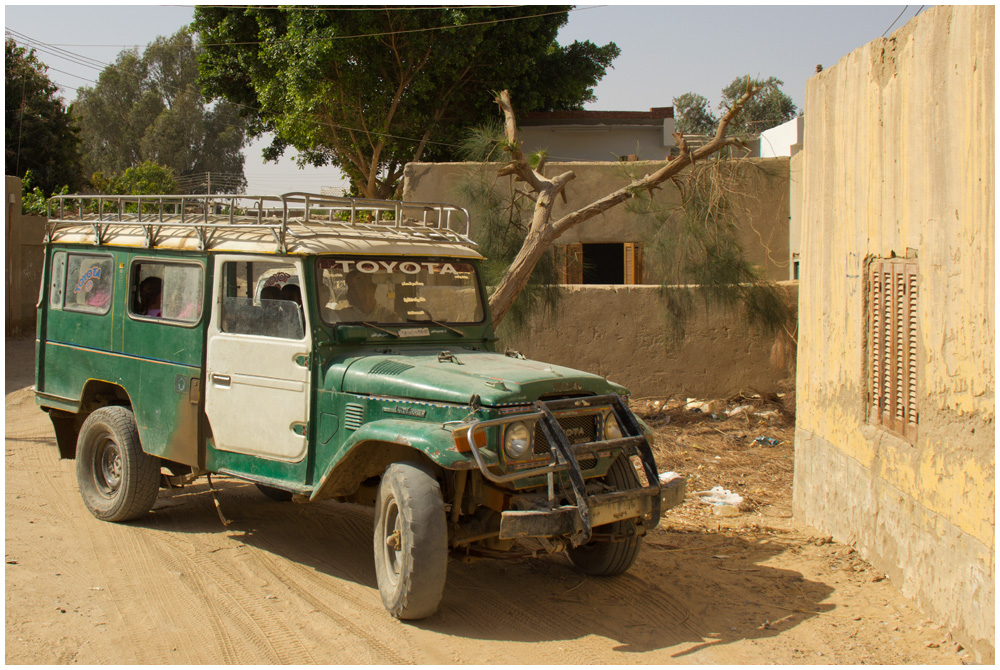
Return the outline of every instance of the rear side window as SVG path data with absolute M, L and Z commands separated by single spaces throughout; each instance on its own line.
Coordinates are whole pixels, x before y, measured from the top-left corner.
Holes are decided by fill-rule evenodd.
M 113 286 L 113 261 L 112 256 L 68 253 L 65 260 L 65 278 L 63 299 L 65 310 L 97 314 L 105 314 L 110 310 Z M 53 282 L 62 271 L 61 267 L 53 267 Z M 54 293 L 53 300 L 57 299 Z
M 194 323 L 200 320 L 204 300 L 203 287 L 204 273 L 201 265 L 192 263 L 168 263 L 146 260 L 133 262 L 130 274 L 129 303 L 129 314 L 134 318 L 186 323 Z

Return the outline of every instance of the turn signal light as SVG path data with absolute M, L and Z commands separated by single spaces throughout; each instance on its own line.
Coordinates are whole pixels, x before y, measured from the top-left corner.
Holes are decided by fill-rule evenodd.
M 453 431 L 453 436 L 457 451 L 461 453 L 467 453 L 471 451 L 471 447 L 468 440 L 468 427 Z M 484 431 L 481 430 L 474 433 L 474 440 L 477 448 L 486 447 L 488 442 L 487 437 Z

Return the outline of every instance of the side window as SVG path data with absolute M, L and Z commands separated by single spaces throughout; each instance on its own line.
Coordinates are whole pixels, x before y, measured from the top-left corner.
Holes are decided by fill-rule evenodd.
M 129 312 L 131 316 L 142 319 L 161 319 L 168 322 L 195 323 L 200 319 L 204 300 L 203 287 L 203 267 L 199 264 L 153 262 L 155 261 L 140 261 L 133 263 L 130 275 L 129 302 Z
M 113 260 L 111 256 L 68 253 L 66 257 L 65 273 L 64 306 L 65 310 L 99 314 L 105 314 L 110 310 L 113 285 Z
M 227 333 L 253 335 L 300 340 L 305 336 L 305 330 L 302 297 L 297 268 L 287 264 L 261 261 L 249 262 L 227 262 L 222 265 L 222 292 L 220 330 Z
M 50 288 L 49 293 L 50 307 L 60 309 L 63 307 L 64 294 L 66 274 L 66 253 L 61 251 L 53 254 L 52 259 L 52 265 L 50 273 Z

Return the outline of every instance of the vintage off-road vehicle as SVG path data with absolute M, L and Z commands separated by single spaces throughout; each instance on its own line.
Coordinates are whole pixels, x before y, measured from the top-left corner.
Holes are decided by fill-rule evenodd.
M 50 202 L 37 331 L 36 401 L 51 416 L 61 457 L 75 458 L 81 496 L 94 517 L 117 522 L 140 518 L 153 507 L 160 487 L 183 486 L 204 475 L 222 474 L 252 482 L 271 499 L 310 502 L 334 499 L 375 506 L 374 552 L 379 589 L 386 608 L 400 619 L 418 619 L 434 613 L 442 596 L 449 552 L 494 557 L 565 551 L 577 568 L 590 575 L 615 575 L 628 569 L 636 558 L 641 536 L 683 498 L 683 479 L 662 488 L 644 427 L 628 409 L 626 389 L 593 374 L 527 360 L 514 351 L 498 352 L 466 210 L 443 204 L 370 201 L 303 194 L 277 196 L 59 196 Z

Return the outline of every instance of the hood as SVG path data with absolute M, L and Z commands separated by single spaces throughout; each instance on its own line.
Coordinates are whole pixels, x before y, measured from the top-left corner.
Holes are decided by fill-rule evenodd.
M 457 348 L 448 351 L 432 350 L 377 354 L 354 360 L 345 371 L 342 387 L 344 392 L 407 398 L 420 400 L 467 404 L 475 396 L 479 396 L 481 404 L 488 406 L 529 403 L 544 395 L 582 393 L 590 394 L 625 393 L 626 389 L 599 376 L 565 367 L 488 352 Z

